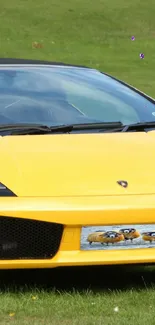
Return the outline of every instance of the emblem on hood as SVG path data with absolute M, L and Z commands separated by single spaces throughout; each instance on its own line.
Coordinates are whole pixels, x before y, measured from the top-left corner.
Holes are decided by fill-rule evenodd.
M 123 180 L 119 180 L 121 181 L 117 181 L 118 184 L 123 187 L 126 188 L 128 187 L 128 182 Z

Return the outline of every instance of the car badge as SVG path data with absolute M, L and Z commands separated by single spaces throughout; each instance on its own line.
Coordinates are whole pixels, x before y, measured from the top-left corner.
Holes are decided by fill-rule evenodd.
M 118 184 L 123 187 L 126 188 L 128 187 L 128 182 L 123 180 L 119 180 L 121 181 L 117 181 Z

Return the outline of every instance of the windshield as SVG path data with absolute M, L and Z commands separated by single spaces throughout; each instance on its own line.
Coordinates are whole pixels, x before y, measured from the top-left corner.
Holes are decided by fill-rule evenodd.
M 31 123 L 44 124 L 49 126 L 53 125 L 85 123 L 104 122 L 112 122 L 119 121 L 126 125 L 127 124 L 149 121 L 155 121 L 155 104 L 140 94 L 117 81 L 95 70 L 82 68 L 57 66 L 45 67 L 16 67 L 0 67 L 0 125 L 12 123 Z

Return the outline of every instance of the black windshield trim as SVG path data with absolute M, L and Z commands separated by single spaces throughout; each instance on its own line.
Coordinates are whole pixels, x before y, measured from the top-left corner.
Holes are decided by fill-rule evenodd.
M 90 69 L 94 69 L 86 66 L 84 66 L 71 64 L 60 62 L 56 62 L 40 60 L 27 59 L 13 58 L 0 58 L 0 65 L 7 65 L 21 64 L 25 65 L 29 64 L 36 65 L 42 65 L 57 66 L 72 67 Z

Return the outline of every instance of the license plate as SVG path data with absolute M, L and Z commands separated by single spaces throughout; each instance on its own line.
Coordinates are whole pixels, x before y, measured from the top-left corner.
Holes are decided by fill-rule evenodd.
M 155 248 L 155 224 L 138 224 L 134 225 L 122 225 L 102 226 L 82 227 L 81 236 L 81 250 L 111 250 L 132 249 Z

